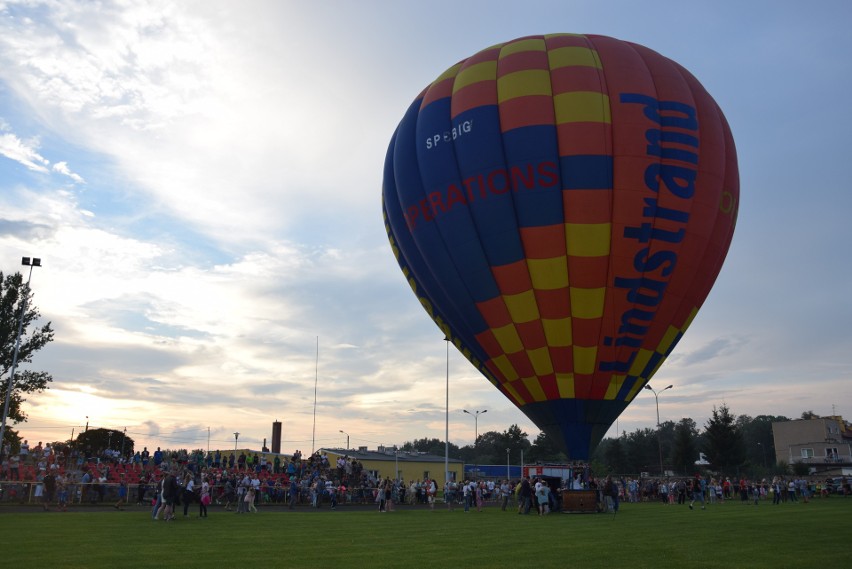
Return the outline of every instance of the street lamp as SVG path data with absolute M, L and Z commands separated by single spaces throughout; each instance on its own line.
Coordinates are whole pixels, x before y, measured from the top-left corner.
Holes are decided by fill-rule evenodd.
M 347 441 L 346 445 L 346 449 L 349 450 L 350 437 L 349 434 L 341 430 L 339 430 L 339 432 L 346 435 L 346 439 Z
M 397 445 L 394 445 L 395 465 L 395 472 L 394 481 L 397 482 L 399 481 L 398 454 L 398 449 Z
M 663 460 L 662 455 L 661 434 L 660 427 L 659 404 L 659 394 L 673 387 L 673 385 L 669 385 L 658 392 L 651 387 L 650 384 L 646 384 L 644 388 L 653 392 L 655 397 L 657 418 L 658 436 L 659 455 L 660 467 L 660 476 L 663 477 Z
M 446 389 L 445 412 L 445 488 L 448 488 L 449 482 L 449 399 L 449 350 L 450 340 L 448 336 L 445 336 L 444 340 L 446 343 Z
M 237 450 L 238 438 L 240 433 L 238 432 L 234 432 L 235 440 L 234 465 L 238 465 L 239 464 L 237 460 L 238 459 L 237 454 Z
M 760 448 L 762 452 L 763 462 L 763 467 L 766 468 L 766 453 L 765 448 L 760 441 L 757 444 Z
M 510 474 L 510 449 L 508 448 L 506 449 L 507 455 L 507 476 L 506 478 L 507 482 L 511 479 Z
M 478 458 L 476 455 L 477 454 L 478 432 L 478 416 L 487 412 L 487 410 L 476 410 L 472 413 L 464 408 L 462 412 L 473 416 L 475 421 L 475 431 L 474 450 L 475 456 L 474 473 L 474 480 L 478 471 L 478 463 L 477 465 Z
M 21 300 L 21 309 L 18 328 L 12 362 L 9 376 L 0 432 L 0 448 L 4 439 L 6 425 L 12 393 L 20 347 L 24 317 L 26 312 L 27 299 L 30 291 L 30 283 L 33 267 L 41 267 L 41 258 L 22 257 L 22 265 L 30 267 L 25 289 L 22 289 Z

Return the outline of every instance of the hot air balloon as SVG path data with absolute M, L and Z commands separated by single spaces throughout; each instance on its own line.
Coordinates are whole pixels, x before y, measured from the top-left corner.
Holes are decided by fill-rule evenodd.
M 680 65 L 640 45 L 598 35 L 557 34 L 522 38 L 486 48 L 444 71 L 411 103 L 392 137 L 384 166 L 383 213 L 391 248 L 410 287 L 434 322 L 477 369 L 534 423 L 562 446 L 572 460 L 587 460 L 608 429 L 676 346 L 710 291 L 730 245 L 736 221 L 739 187 L 736 153 L 731 131 L 719 107 L 698 81 Z

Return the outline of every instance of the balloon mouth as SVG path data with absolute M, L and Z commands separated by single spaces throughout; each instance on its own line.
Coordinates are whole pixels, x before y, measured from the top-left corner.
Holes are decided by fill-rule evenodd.
M 559 400 L 538 402 L 525 405 L 520 409 L 528 418 L 565 450 L 569 460 L 588 461 L 592 453 L 618 417 L 628 405 L 627 401 L 611 400 L 602 400 L 563 399 Z

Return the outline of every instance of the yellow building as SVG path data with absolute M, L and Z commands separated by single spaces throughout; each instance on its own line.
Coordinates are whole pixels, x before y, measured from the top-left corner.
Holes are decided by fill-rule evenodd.
M 320 452 L 328 455 L 329 462 L 333 468 L 339 457 L 347 457 L 358 461 L 363 467 L 363 472 L 370 472 L 375 478 L 396 477 L 406 482 L 422 480 L 428 478 L 435 480 L 440 492 L 444 485 L 445 457 L 413 451 L 395 451 L 391 448 L 381 447 L 374 451 L 368 450 L 366 446 L 358 449 L 322 448 Z M 464 464 L 462 460 L 450 458 L 448 462 L 449 479 L 457 481 L 461 480 Z

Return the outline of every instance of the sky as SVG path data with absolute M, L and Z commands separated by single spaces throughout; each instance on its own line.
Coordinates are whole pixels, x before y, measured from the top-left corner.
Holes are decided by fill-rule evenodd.
M 140 448 L 234 448 L 260 448 L 276 419 L 283 423 L 282 452 L 327 447 L 391 445 L 445 436 L 447 376 L 449 380 L 449 440 L 463 447 L 477 434 L 518 424 L 533 440 L 540 431 L 445 341 L 408 287 L 391 252 L 381 214 L 382 167 L 390 137 L 411 101 L 446 68 L 490 45 L 532 34 L 563 32 L 601 34 L 644 45 L 689 68 L 716 100 L 731 124 L 739 160 L 741 194 L 738 223 L 725 266 L 687 334 L 650 383 L 657 389 L 674 386 L 658 397 L 661 421 L 692 418 L 703 427 L 715 406 L 727 405 L 734 414 L 799 416 L 806 410 L 852 418 L 852 304 L 848 293 L 852 275 L 852 190 L 849 183 L 852 75 L 852 3 L 845 1 L 594 2 L 404 1 L 325 2 L 190 0 L 76 1 L 0 1 L 0 272 L 23 271 L 21 256 L 42 258 L 31 279 L 35 305 L 57 334 L 29 368 L 53 374 L 49 390 L 27 398 L 28 422 L 15 426 L 29 441 L 67 440 L 86 426 L 125 430 Z M 608 434 L 654 427 L 657 413 L 652 392 L 642 391 Z M 461 410 L 486 411 L 475 420 Z

